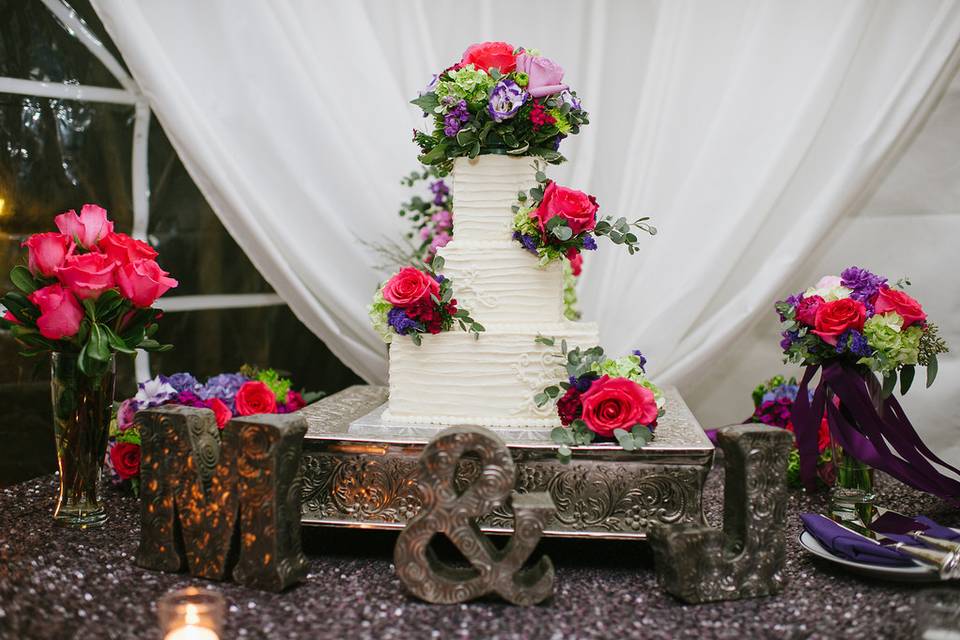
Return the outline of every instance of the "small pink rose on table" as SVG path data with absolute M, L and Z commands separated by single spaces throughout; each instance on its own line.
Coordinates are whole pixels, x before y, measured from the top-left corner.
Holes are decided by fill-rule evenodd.
M 56 268 L 56 275 L 60 282 L 79 298 L 84 299 L 88 298 L 97 299 L 104 291 L 116 287 L 116 280 L 115 275 L 116 263 L 103 254 L 98 253 L 70 254 L 64 261 L 62 266 Z
M 123 233 L 114 232 L 106 235 L 98 242 L 98 248 L 109 258 L 120 265 L 122 265 L 144 259 L 153 260 L 159 253 L 148 244 Z
M 40 309 L 40 315 L 36 322 L 38 330 L 43 337 L 52 340 L 59 340 L 72 337 L 77 334 L 84 316 L 83 310 L 77 300 L 70 292 L 57 283 L 37 290 L 30 294 L 29 300 Z
M 556 182 L 550 181 L 544 191 L 543 198 L 536 210 L 531 213 L 531 217 L 536 220 L 541 230 L 545 232 L 547 222 L 554 217 L 561 217 L 567 224 L 574 235 L 591 230 L 596 226 L 596 215 L 599 208 L 595 198 L 583 192 L 565 187 L 559 186 Z
M 103 237 L 112 232 L 114 227 L 113 222 L 108 220 L 106 210 L 96 205 L 90 204 L 84 204 L 79 215 L 74 210 L 70 210 L 55 217 L 55 223 L 59 231 L 76 242 L 84 248 L 92 250 Z
M 52 232 L 34 234 L 20 245 L 28 248 L 28 268 L 33 275 L 49 278 L 56 276 L 56 269 L 63 265 L 65 259 L 70 252 L 72 240 L 64 234 Z
M 649 426 L 657 419 L 658 409 L 653 392 L 640 384 L 626 378 L 613 378 L 605 375 L 592 384 L 582 396 L 582 416 L 589 429 L 598 435 L 612 438 L 616 429 L 628 430 L 637 425 Z
M 175 288 L 178 284 L 177 280 L 170 278 L 168 273 L 161 268 L 155 261 L 147 259 L 141 259 L 121 266 L 117 268 L 116 278 L 121 294 L 132 302 L 135 306 L 143 308 L 149 307 L 160 297 L 170 289 Z

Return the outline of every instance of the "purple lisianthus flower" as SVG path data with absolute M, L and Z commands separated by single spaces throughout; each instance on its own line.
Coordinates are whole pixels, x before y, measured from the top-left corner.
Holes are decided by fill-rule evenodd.
M 582 108 L 580 100 L 568 90 L 565 90 L 560 93 L 560 97 L 564 103 L 569 104 L 572 110 L 582 110 Z
M 639 365 L 642 372 L 646 373 L 645 368 L 646 362 L 647 364 L 647 359 L 640 350 L 634 350 L 631 354 L 636 356 L 641 360 Z
M 496 122 L 501 122 L 513 117 L 528 98 L 528 93 L 514 81 L 508 78 L 504 78 L 497 82 L 492 91 L 488 104 L 487 110 L 492 119 Z
M 460 100 L 444 117 L 444 132 L 446 136 L 451 137 L 455 136 L 459 131 L 464 123 L 470 120 L 470 114 L 465 100 Z
M 887 279 L 877 275 L 867 270 L 854 266 L 844 270 L 841 274 L 841 285 L 852 290 L 850 297 L 855 300 L 863 302 L 867 302 L 878 292 L 881 287 L 887 283 Z
M 388 313 L 388 322 L 399 335 L 406 335 L 410 332 L 422 328 L 416 321 L 409 317 L 403 309 L 394 306 Z
M 169 401 L 177 395 L 177 390 L 164 380 L 162 376 L 158 376 L 152 379 L 138 384 L 138 391 L 134 399 L 138 404 L 139 408 L 143 409 L 162 405 Z
M 418 96 L 422 96 L 435 90 L 437 86 L 439 77 L 437 74 L 434 74 L 430 82 L 422 89 L 418 92 Z
M 232 412 L 234 409 L 234 399 L 240 387 L 250 379 L 239 373 L 225 373 L 209 378 L 205 384 L 196 392 L 202 400 L 208 400 L 213 398 L 217 398 L 224 402 Z
M 583 237 L 583 249 L 588 250 L 596 250 L 597 246 L 595 238 L 588 234 Z
M 179 392 L 186 391 L 196 391 L 201 385 L 193 375 L 187 372 L 180 372 L 164 378 L 166 382 Z

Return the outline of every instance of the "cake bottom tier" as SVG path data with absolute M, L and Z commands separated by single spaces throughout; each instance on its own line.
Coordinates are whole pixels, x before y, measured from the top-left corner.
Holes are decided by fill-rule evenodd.
M 598 329 L 595 323 L 562 322 L 548 325 L 523 324 L 510 327 L 489 326 L 477 339 L 474 335 L 458 331 L 425 336 L 419 348 L 408 339 L 396 338 L 390 348 L 389 377 L 389 406 L 382 419 L 402 423 L 421 424 L 548 427 L 560 425 L 553 403 L 538 408 L 532 398 L 544 388 L 565 379 L 563 363 L 559 356 L 561 339 L 565 339 L 570 347 L 588 348 L 599 344 Z M 535 342 L 537 335 L 555 338 L 558 346 L 551 347 Z

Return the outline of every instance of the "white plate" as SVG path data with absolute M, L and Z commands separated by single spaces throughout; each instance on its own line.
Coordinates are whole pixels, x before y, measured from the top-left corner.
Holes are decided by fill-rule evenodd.
M 809 552 L 831 562 L 845 566 L 855 572 L 869 577 L 888 580 L 911 582 L 938 582 L 942 580 L 935 570 L 916 563 L 912 566 L 882 566 L 863 563 L 838 557 L 828 551 L 808 531 L 803 531 L 799 537 L 800 545 Z

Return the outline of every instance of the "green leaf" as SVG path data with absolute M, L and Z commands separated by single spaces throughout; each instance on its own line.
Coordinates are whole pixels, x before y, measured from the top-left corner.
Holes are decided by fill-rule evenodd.
M 915 376 L 915 367 L 911 365 L 907 365 L 902 368 L 900 374 L 900 391 L 901 395 L 905 395 L 911 386 Z
M 27 294 L 33 293 L 39 288 L 30 271 L 22 265 L 18 265 L 12 269 L 9 276 L 12 283 L 19 289 Z
M 881 398 L 888 398 L 892 393 L 896 385 L 897 379 L 897 375 L 895 371 L 884 374 L 881 392 Z
M 431 267 L 435 272 L 439 270 L 443 269 L 444 265 L 445 265 L 445 261 L 443 257 L 439 255 L 435 255 L 431 263 Z
M 555 237 L 562 241 L 569 240 L 573 236 L 573 232 L 568 226 L 564 225 L 558 225 L 553 228 L 552 233 Z
M 411 339 L 415 345 L 420 346 L 422 343 L 422 339 L 420 334 L 416 332 L 410 334 Z
M 537 171 L 535 174 L 535 180 L 539 183 L 543 183 L 547 182 L 547 178 L 545 173 L 542 171 Z
M 568 464 L 572 457 L 572 451 L 569 447 L 565 445 L 560 445 L 557 450 L 557 457 L 561 464 Z
M 555 398 L 559 396 L 560 390 L 558 386 L 550 386 L 544 389 L 544 393 L 551 398 Z
M 486 328 L 482 325 L 474 321 L 473 326 L 473 331 L 478 332 L 484 332 Z
M 542 392 L 538 393 L 534 396 L 534 401 L 537 406 L 541 407 L 545 405 L 549 402 L 550 398 L 546 393 Z
M 107 322 L 111 319 L 111 315 L 124 303 L 124 299 L 117 289 L 111 289 L 106 291 L 97 299 L 95 307 L 97 319 L 102 322 Z
M 938 360 L 936 354 L 930 354 L 928 363 L 926 367 L 926 387 L 929 388 L 933 383 L 937 375 L 938 369 Z
M 104 331 L 105 327 L 97 322 L 91 324 L 90 335 L 86 345 L 88 357 L 103 362 L 107 361 L 110 356 L 109 340 Z
M 474 142 L 469 154 L 470 159 L 475 159 L 479 155 L 481 147 L 479 140 Z
M 88 316 L 93 322 L 97 322 L 96 303 L 93 299 L 89 298 L 85 298 L 82 300 L 82 304 L 86 311 Z
M 534 342 L 549 346 L 555 346 L 555 340 L 554 338 L 541 335 L 537 335 Z
M 107 326 L 103 325 L 99 325 L 106 336 L 110 346 L 115 350 L 123 353 L 132 354 L 136 353 L 135 349 L 128 347 L 126 343 Z
M 413 104 L 419 106 L 425 113 L 433 113 L 434 109 L 439 105 L 438 98 L 434 92 L 428 92 L 410 101 Z
M 562 427 L 556 427 L 551 430 L 551 441 L 558 444 L 573 444 L 573 435 L 569 429 Z

